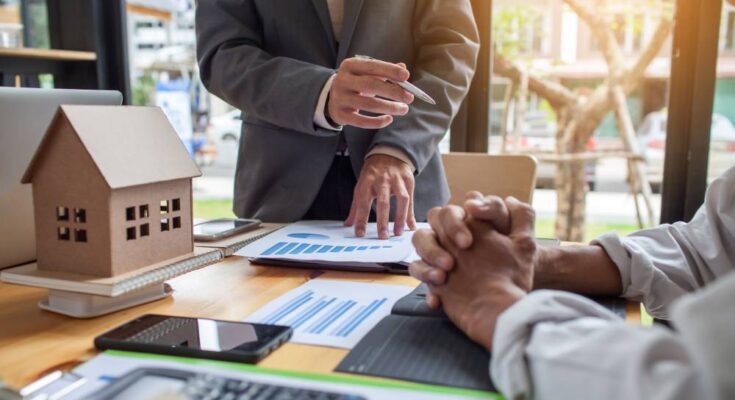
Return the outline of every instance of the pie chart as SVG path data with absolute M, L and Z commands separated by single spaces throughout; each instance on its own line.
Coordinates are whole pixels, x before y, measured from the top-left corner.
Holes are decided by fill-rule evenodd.
M 289 237 L 299 239 L 323 239 L 321 240 L 329 239 L 329 236 L 320 234 L 310 233 L 292 233 L 287 235 Z

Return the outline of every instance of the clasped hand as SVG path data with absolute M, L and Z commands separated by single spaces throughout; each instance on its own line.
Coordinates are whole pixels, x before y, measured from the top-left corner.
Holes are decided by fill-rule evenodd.
M 532 207 L 513 198 L 485 197 L 474 191 L 462 207 L 452 205 L 432 209 L 429 213 L 430 230 L 420 230 L 415 233 L 413 241 L 422 260 L 412 263 L 410 270 L 411 275 L 428 284 L 431 292 L 427 299 L 430 307 L 442 306 L 449 318 L 473 340 L 491 350 L 496 321 L 499 315 L 531 290 L 533 283 L 534 265 L 538 256 L 536 246 L 534 230 L 535 215 Z

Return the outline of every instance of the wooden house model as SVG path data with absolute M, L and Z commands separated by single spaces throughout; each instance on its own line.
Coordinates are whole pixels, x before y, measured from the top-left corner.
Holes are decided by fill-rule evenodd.
M 115 106 L 60 106 L 21 181 L 32 184 L 37 246 L 37 265 L 39 270 L 78 273 L 97 276 L 112 277 L 192 252 L 192 178 L 202 175 L 161 109 L 153 107 Z

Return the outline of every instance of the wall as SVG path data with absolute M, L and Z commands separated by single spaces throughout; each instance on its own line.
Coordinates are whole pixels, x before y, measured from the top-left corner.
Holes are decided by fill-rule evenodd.
M 191 206 L 191 179 L 182 179 L 173 181 L 134 186 L 113 191 L 110 202 L 111 210 L 111 230 L 113 270 L 117 273 L 123 273 L 193 252 Z M 160 201 L 169 200 L 169 211 L 172 207 L 171 200 L 180 199 L 179 210 L 161 214 Z M 168 219 L 168 231 L 162 230 L 161 221 L 164 217 Z M 134 220 L 128 220 L 127 209 L 134 208 Z M 148 216 L 141 215 L 140 206 L 148 206 Z M 180 217 L 180 226 L 177 228 L 173 226 L 173 217 Z M 142 235 L 142 230 L 147 223 L 148 235 Z M 128 238 L 128 228 L 134 232 L 134 238 Z
M 73 272 L 102 276 L 110 276 L 110 239 L 108 223 L 108 205 L 109 191 L 105 182 L 79 140 L 70 127 L 63 125 L 58 133 L 52 136 L 46 146 L 43 159 L 37 164 L 33 178 L 33 189 L 38 265 L 40 269 Z M 69 211 L 69 221 L 57 221 L 57 206 L 67 207 Z M 75 208 L 85 209 L 85 222 L 75 222 L 72 215 Z M 59 240 L 58 227 L 70 228 L 70 240 Z M 85 230 L 86 242 L 75 241 L 74 229 Z

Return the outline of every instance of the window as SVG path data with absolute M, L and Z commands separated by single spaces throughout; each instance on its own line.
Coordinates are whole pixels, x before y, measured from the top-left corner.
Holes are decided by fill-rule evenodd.
M 181 216 L 179 215 L 181 210 L 181 202 L 180 198 L 176 198 L 169 200 L 162 200 L 160 203 L 160 220 L 161 232 L 168 231 L 172 229 L 177 229 L 181 228 Z
M 70 231 L 68 227 L 58 227 L 58 232 L 57 230 L 59 240 L 66 241 L 70 240 Z
M 87 238 L 86 229 L 74 229 L 74 233 L 75 241 L 78 242 L 87 242 Z
M 74 221 L 77 223 L 85 223 L 86 221 L 86 211 L 85 209 L 75 208 L 74 211 L 74 216 L 75 214 Z
M 135 240 L 136 238 L 136 228 L 134 227 L 128 227 L 126 230 L 126 239 L 129 240 Z
M 73 241 L 83 243 L 87 242 L 87 232 L 83 225 L 87 222 L 86 213 L 86 209 L 82 208 L 72 208 L 60 206 L 56 206 L 56 215 L 57 221 L 62 223 L 57 226 L 57 239 L 60 241 L 72 241 L 72 230 L 73 232 Z M 70 218 L 72 214 L 74 218 Z
M 149 229 L 149 225 L 147 222 L 146 224 L 142 224 L 140 227 L 140 238 L 149 236 L 150 231 Z
M 137 208 L 138 213 L 137 217 L 138 224 L 126 227 L 126 236 L 127 240 L 136 240 L 134 239 L 150 236 L 150 224 L 147 218 L 150 218 L 149 205 L 146 204 L 126 208 L 126 221 L 135 221 L 136 219 L 135 213 Z
M 135 207 L 127 207 L 126 210 L 126 220 L 129 221 L 134 221 L 135 219 Z
M 57 206 L 57 221 L 68 221 L 69 219 L 69 212 L 68 208 L 59 206 L 58 208 Z

